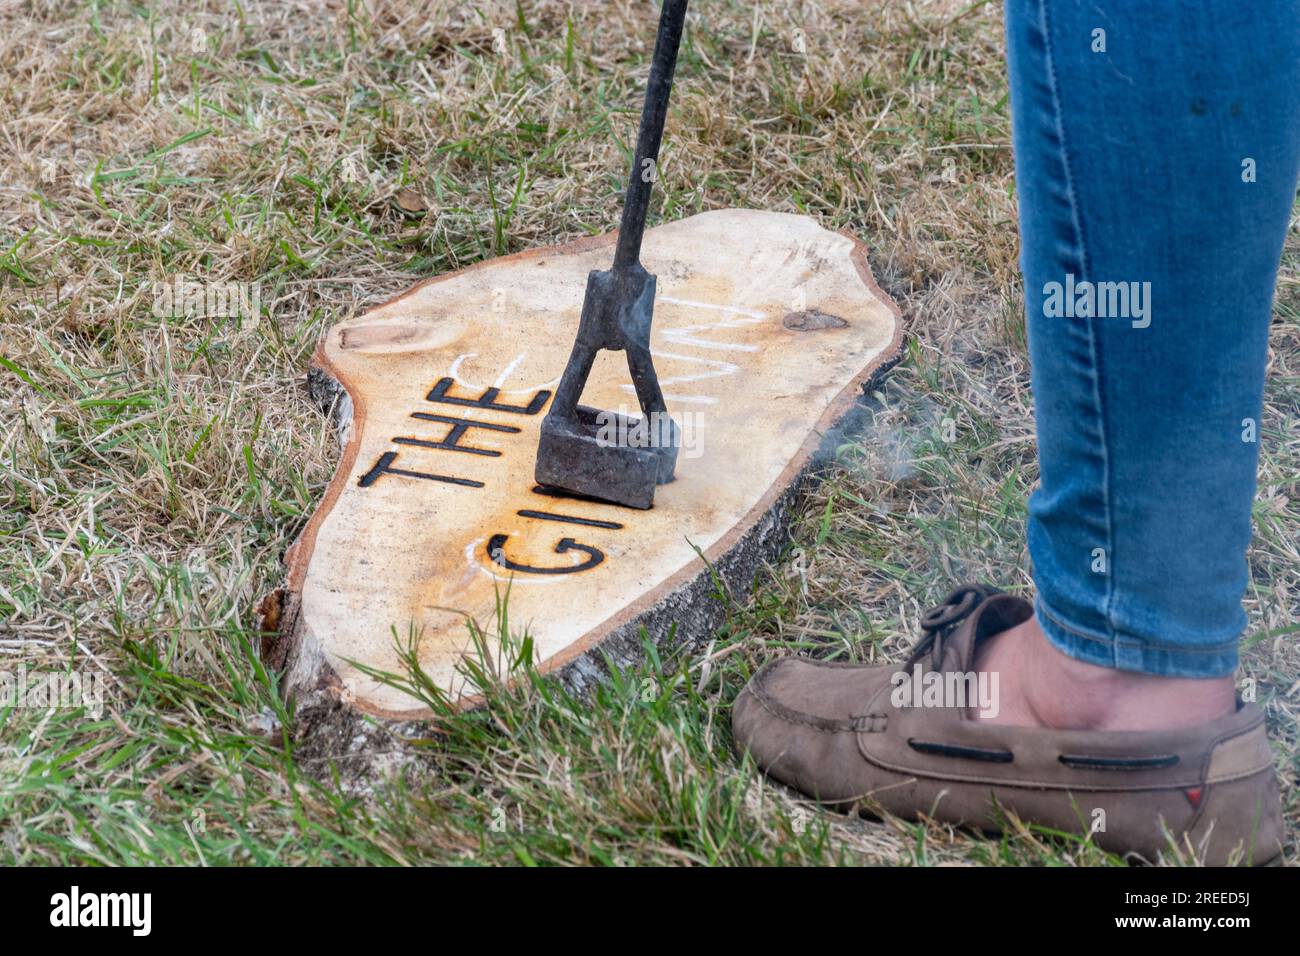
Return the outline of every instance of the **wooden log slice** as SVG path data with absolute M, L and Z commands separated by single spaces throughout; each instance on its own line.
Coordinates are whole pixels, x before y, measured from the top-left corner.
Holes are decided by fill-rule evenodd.
M 430 279 L 360 317 L 332 327 L 318 349 L 309 381 L 317 399 L 334 407 L 345 444 L 341 462 L 323 500 L 288 556 L 288 576 L 271 657 L 287 669 L 285 691 L 393 719 L 422 719 L 429 713 L 416 699 L 365 674 L 364 667 L 401 673 L 397 647 L 416 634 L 421 667 L 462 706 L 476 703 L 459 665 L 471 642 L 467 619 L 495 634 L 498 599 L 507 592 L 510 628 L 530 634 L 539 666 L 582 688 L 603 673 L 602 654 L 624 663 L 639 655 L 642 627 L 652 640 L 698 641 L 714 630 L 724 615 L 708 563 L 737 598 L 785 541 L 787 514 L 829 431 L 843 425 L 868 382 L 897 359 L 903 334 L 897 306 L 873 282 L 863 243 L 799 216 L 733 208 L 705 213 L 651 229 L 645 235 L 642 262 L 658 279 L 651 347 L 668 406 L 683 433 L 674 482 L 658 487 L 653 509 L 644 511 L 541 492 L 532 480 L 539 428 L 572 345 L 588 271 L 610 267 L 614 235 L 524 252 Z M 583 396 L 584 404 L 636 414 L 636 401 L 621 354 L 602 353 Z

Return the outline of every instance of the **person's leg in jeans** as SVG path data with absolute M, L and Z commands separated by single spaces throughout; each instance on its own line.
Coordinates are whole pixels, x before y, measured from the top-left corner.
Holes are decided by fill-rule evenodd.
M 1154 860 L 1172 851 L 1210 864 L 1280 860 L 1285 839 L 1278 782 L 1261 710 L 1250 702 L 1236 707 L 1233 682 L 1241 631 L 1271 301 L 1300 160 L 1300 0 L 1007 0 L 1007 29 L 1022 255 L 1042 483 L 1031 499 L 1028 538 L 1037 590 L 1035 604 L 981 584 L 964 584 L 919 617 L 920 635 L 901 664 L 849 664 L 789 653 L 755 671 L 731 708 L 734 740 L 767 775 L 831 805 L 1000 830 L 1008 814 L 1055 831 L 1077 833 L 1103 849 Z
M 979 665 L 1001 675 L 1003 722 L 1079 728 L 1141 729 L 1195 724 L 1231 712 L 1245 589 L 1271 299 L 1300 166 L 1300 0 L 1267 0 L 1246 6 L 1232 0 L 1006 0 L 1007 36 L 1024 282 L 1042 482 L 1030 501 L 1029 542 L 1037 593 L 1036 616 L 986 645 Z

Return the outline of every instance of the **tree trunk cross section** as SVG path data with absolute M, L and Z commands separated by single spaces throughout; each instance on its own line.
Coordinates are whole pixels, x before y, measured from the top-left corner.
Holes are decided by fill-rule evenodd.
M 682 431 L 676 479 L 658 489 L 653 509 L 640 511 L 539 487 L 532 478 L 540 427 L 572 344 L 588 271 L 608 266 L 615 236 L 609 235 L 496 259 L 429 280 L 327 333 L 314 358 L 310 380 L 315 397 L 333 404 L 345 446 L 342 459 L 321 503 L 290 552 L 274 656 L 287 668 L 286 692 L 401 721 L 428 716 L 417 700 L 368 676 L 352 662 L 398 673 L 397 642 L 418 633 L 421 667 L 464 706 L 477 702 L 458 665 L 471 646 L 467 617 L 494 634 L 498 596 L 507 590 L 510 627 L 530 634 L 539 666 L 580 688 L 602 677 L 602 655 L 629 663 L 639 652 L 642 627 L 652 640 L 702 641 L 722 619 L 713 573 L 738 597 L 784 542 L 793 500 L 834 432 L 849 423 L 863 388 L 897 360 L 903 332 L 897 307 L 873 282 L 863 243 L 800 216 L 736 209 L 703 213 L 647 231 L 641 260 L 659 278 L 651 348 L 670 413 Z M 619 356 L 601 356 L 582 399 L 584 404 L 637 416 L 636 396 Z M 647 437 L 626 432 L 610 440 L 636 441 Z

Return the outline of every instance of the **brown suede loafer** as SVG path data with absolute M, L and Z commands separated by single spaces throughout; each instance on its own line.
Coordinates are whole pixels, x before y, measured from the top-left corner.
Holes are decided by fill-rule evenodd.
M 905 665 L 865 666 L 786 657 L 761 668 L 736 700 L 731 718 L 736 742 L 771 777 L 839 809 L 889 813 L 910 820 L 922 816 L 992 832 L 1000 829 L 1007 813 L 1051 830 L 1090 836 L 1103 849 L 1153 862 L 1173 844 L 1207 865 L 1276 863 L 1281 857 L 1283 835 L 1279 791 L 1261 709 L 1239 702 L 1235 713 L 1210 723 L 1171 732 L 1058 731 L 992 724 L 970 716 L 988 689 L 972 671 L 977 642 L 1030 618 L 1031 604 L 984 586 L 966 586 L 922 618 L 925 636 Z

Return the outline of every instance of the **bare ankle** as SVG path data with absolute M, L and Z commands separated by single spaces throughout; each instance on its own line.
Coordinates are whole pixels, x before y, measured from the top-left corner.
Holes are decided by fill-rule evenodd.
M 1033 618 L 991 639 L 989 647 L 979 655 L 979 669 L 998 670 L 1002 704 L 997 722 L 1062 729 L 1109 730 L 1165 730 L 1196 725 L 1224 716 L 1236 709 L 1233 677 L 1207 679 L 1173 678 L 1116 670 L 1079 661 L 1064 654 L 1049 641 Z

